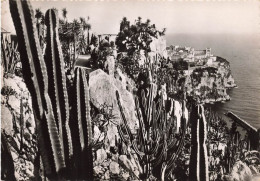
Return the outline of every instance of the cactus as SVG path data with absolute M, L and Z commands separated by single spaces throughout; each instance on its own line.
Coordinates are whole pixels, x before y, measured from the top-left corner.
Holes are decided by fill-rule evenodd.
M 23 102 L 23 98 L 21 98 L 20 103 L 20 139 L 21 137 L 20 146 L 20 153 L 22 151 L 23 145 L 24 130 L 24 117 Z
M 48 77 L 48 93 L 50 97 L 53 107 L 54 116 L 56 123 L 58 127 L 59 134 L 61 138 L 64 153 L 66 160 L 66 164 L 72 155 L 72 149 L 71 136 L 69 126 L 69 109 L 68 96 L 66 84 L 66 80 L 64 66 L 64 62 L 60 43 L 58 35 L 58 17 L 57 12 L 53 9 L 51 9 L 46 12 L 45 18 L 45 22 L 47 27 L 46 50 L 44 58 L 47 69 Z
M 75 173 L 79 179 L 93 180 L 93 167 L 92 144 L 92 129 L 90 113 L 89 94 L 89 90 L 88 83 L 86 75 L 86 72 L 84 68 L 77 67 L 75 70 L 74 87 L 74 92 L 75 98 L 74 104 L 72 107 L 72 118 L 70 122 L 71 131 L 72 135 L 73 150 L 75 162 L 74 163 L 74 167 L 76 168 Z
M 161 168 L 160 175 L 157 175 L 157 177 L 164 177 L 164 175 L 168 176 L 172 169 L 175 160 L 178 156 L 184 144 L 184 138 L 186 131 L 186 121 L 184 117 L 182 117 L 182 121 L 183 121 L 181 138 L 178 142 L 174 137 L 172 132 L 173 128 L 173 119 L 167 121 L 166 111 L 163 102 L 161 98 L 156 97 L 155 85 L 153 83 L 148 86 L 149 89 L 147 95 L 144 88 L 140 91 L 140 95 L 135 98 L 135 102 L 137 115 L 139 122 L 140 127 L 136 137 L 132 134 L 125 116 L 123 108 L 121 104 L 120 97 L 118 91 L 116 91 L 116 95 L 120 112 L 122 119 L 122 124 L 117 127 L 120 137 L 125 144 L 133 149 L 137 155 L 140 163 L 141 163 L 143 173 L 139 177 L 144 180 L 148 179 L 151 173 L 158 172 L 158 168 Z
M 23 46 L 18 46 L 22 61 L 22 67 L 24 79 L 32 98 L 33 109 L 37 128 L 39 148 L 44 168 L 45 174 L 50 180 L 67 179 L 82 179 L 93 180 L 93 163 L 91 143 L 92 135 L 92 129 L 90 116 L 89 93 L 88 82 L 86 76 L 86 71 L 82 68 L 76 68 L 75 87 L 75 107 L 72 106 L 72 112 L 69 112 L 69 107 L 68 96 L 65 77 L 63 57 L 58 35 L 58 18 L 55 10 L 48 10 L 46 13 L 47 37 L 46 38 L 47 42 L 45 56 L 43 57 L 37 32 L 32 8 L 29 1 L 22 1 L 10 0 L 10 10 L 14 23 L 18 39 L 18 44 Z
M 201 105 L 193 106 L 191 114 L 191 125 L 192 123 L 191 133 L 192 137 L 191 138 L 191 146 L 190 167 L 190 175 L 189 175 L 191 180 L 195 180 L 199 181 L 199 180 L 203 181 L 207 181 L 209 180 L 208 173 L 208 161 L 207 148 L 205 143 L 207 138 L 207 128 L 204 113 L 204 107 Z
M 20 58 L 17 49 L 18 44 L 15 45 L 13 41 L 10 42 L 6 39 L 2 38 L 1 44 L 2 50 L 2 56 L 3 59 L 2 64 L 3 64 L 5 73 L 14 74 L 15 72 L 16 66 L 18 61 L 20 61 Z
M 46 174 L 53 178 L 57 177 L 57 173 L 61 173 L 61 172 L 65 166 L 64 156 L 62 148 L 62 142 L 60 138 L 58 130 L 56 125 L 51 102 L 50 98 L 48 94 L 48 84 L 47 73 L 37 34 L 36 28 L 33 17 L 34 17 L 32 8 L 29 1 L 20 1 L 10 0 L 10 9 L 12 17 L 15 27 L 18 39 L 19 46 L 18 46 L 20 54 L 22 60 L 23 74 L 27 87 L 31 94 L 32 98 L 32 102 L 34 109 L 34 113 L 36 121 L 40 148 L 44 166 L 46 170 Z

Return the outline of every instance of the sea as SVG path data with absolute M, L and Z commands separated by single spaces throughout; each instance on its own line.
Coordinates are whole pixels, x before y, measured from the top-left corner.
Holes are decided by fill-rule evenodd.
M 229 119 L 224 116 L 225 112 L 231 111 L 257 129 L 260 128 L 260 40 L 259 35 L 255 34 L 169 34 L 165 36 L 167 41 L 167 46 L 172 45 L 189 46 L 194 48 L 197 50 L 204 49 L 208 47 L 210 48 L 213 55 L 219 56 L 224 58 L 230 62 L 231 70 L 233 76 L 238 87 L 237 88 L 233 88 L 227 91 L 232 100 L 224 103 L 217 103 L 210 105 L 211 109 L 221 116 L 225 119 Z

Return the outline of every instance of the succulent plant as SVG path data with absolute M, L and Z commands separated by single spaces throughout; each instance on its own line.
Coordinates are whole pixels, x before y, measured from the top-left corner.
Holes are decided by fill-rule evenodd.
M 184 143 L 184 138 L 186 131 L 186 120 L 183 113 L 182 119 L 181 136 L 179 140 L 176 139 L 173 134 L 174 126 L 173 118 L 171 119 L 167 119 L 167 112 L 161 97 L 157 95 L 156 85 L 152 83 L 147 86 L 149 87 L 140 90 L 140 94 L 135 99 L 136 111 L 139 122 L 140 127 L 138 131 L 136 136 L 132 134 L 125 116 L 123 108 L 121 104 L 120 97 L 117 90 L 116 93 L 119 109 L 121 113 L 122 120 L 122 124 L 117 127 L 120 137 L 125 144 L 133 149 L 137 155 L 141 166 L 142 166 L 142 172 L 139 178 L 143 180 L 149 179 L 149 176 L 154 172 L 158 172 L 159 168 L 159 173 L 158 177 L 163 180 L 164 178 L 168 177 L 171 172 L 174 165 L 174 161 L 179 155 Z M 182 105 L 185 106 L 185 103 Z
M 18 52 L 17 49 L 18 44 L 15 45 L 14 41 L 9 42 L 8 40 L 2 37 L 1 45 L 2 53 L 2 63 L 4 68 L 4 72 L 8 74 L 14 74 L 15 72 L 16 67 L 18 62 L 20 61 L 20 57 Z
M 207 181 L 209 180 L 208 173 L 208 157 L 206 144 L 207 134 L 207 129 L 206 122 L 204 114 L 204 107 L 201 105 L 193 105 L 191 113 L 191 136 L 192 134 L 191 141 L 191 147 L 190 166 L 190 170 L 189 168 L 190 175 L 190 179 L 192 180 L 203 181 Z
M 30 1 L 22 1 L 10 0 L 10 10 L 14 23 L 18 39 L 18 46 L 22 62 L 23 76 L 28 89 L 31 95 L 34 115 L 37 127 L 38 141 L 41 156 L 46 176 L 51 180 L 68 179 L 75 179 L 92 180 L 93 176 L 93 164 L 91 143 L 92 133 L 91 119 L 90 118 L 89 93 L 87 76 L 84 69 L 80 67 L 76 69 L 75 88 L 76 93 L 75 96 L 76 104 L 72 106 L 71 113 L 69 109 L 68 93 L 66 83 L 63 57 L 59 40 L 58 31 L 58 16 L 54 9 L 47 10 L 45 18 L 47 29 L 47 42 L 45 55 L 43 55 L 40 45 L 35 23 L 34 14 L 31 6 Z

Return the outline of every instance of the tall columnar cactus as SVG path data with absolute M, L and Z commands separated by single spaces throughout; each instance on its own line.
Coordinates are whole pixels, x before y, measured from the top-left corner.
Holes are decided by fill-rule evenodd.
M 60 43 L 58 35 L 58 25 L 59 21 L 57 13 L 54 9 L 51 9 L 46 12 L 45 18 L 45 22 L 47 27 L 46 50 L 44 58 L 46 64 L 48 76 L 48 93 L 50 97 L 53 107 L 54 116 L 56 123 L 58 127 L 59 134 L 61 138 L 63 149 L 67 163 L 72 154 L 72 147 L 71 136 L 69 126 L 69 106 L 67 89 L 66 84 L 66 80 L 64 66 L 64 62 Z
M 89 94 L 89 90 L 86 72 L 84 68 L 79 68 L 79 67 L 75 69 L 74 88 L 74 104 L 72 107 L 72 118 L 70 122 L 72 137 L 74 160 L 75 174 L 77 174 L 79 179 L 93 180 L 93 167 L 92 144 L 92 129 L 90 113 Z
M 190 167 L 190 171 L 189 169 L 190 175 L 190 180 L 199 181 L 207 181 L 209 180 L 208 173 L 208 159 L 207 148 L 205 143 L 207 138 L 207 129 L 206 122 L 204 114 L 204 107 L 201 105 L 196 105 L 198 106 L 193 106 L 191 114 L 191 136 L 192 134 L 191 141 L 191 146 Z
M 142 167 L 142 175 L 140 175 L 140 179 L 144 180 L 148 179 L 152 172 L 158 172 L 159 168 L 159 175 L 156 176 L 161 178 L 159 179 L 164 179 L 164 176 L 168 176 L 172 169 L 175 160 L 179 154 L 183 146 L 184 138 L 186 131 L 186 121 L 184 117 L 182 117 L 183 122 L 182 128 L 181 139 L 177 140 L 174 136 L 173 130 L 174 124 L 174 119 L 167 120 L 167 113 L 163 103 L 162 98 L 156 97 L 157 93 L 154 89 L 155 89 L 155 85 L 151 83 L 148 87 L 148 92 L 145 92 L 146 89 L 142 89 L 140 95 L 136 97 L 135 102 L 137 115 L 139 122 L 140 127 L 136 137 L 132 134 L 125 116 L 123 108 L 121 104 L 119 93 L 117 91 L 116 93 L 119 109 L 121 113 L 122 120 L 122 124 L 118 126 L 118 130 L 120 137 L 125 144 L 133 149 L 137 155 L 140 163 Z
M 32 102 L 34 110 L 35 120 L 36 118 L 37 129 L 41 154 L 47 175 L 51 177 L 56 177 L 57 173 L 61 172 L 65 166 L 64 156 L 62 148 L 62 141 L 57 128 L 53 111 L 53 107 L 48 93 L 48 83 L 46 66 L 45 64 L 40 46 L 36 28 L 34 21 L 34 17 L 32 8 L 29 1 L 22 1 L 10 0 L 10 9 L 12 17 L 15 27 L 18 39 L 18 44 L 21 46 L 18 46 L 22 62 L 23 74 L 25 82 L 31 94 L 32 98 Z
M 52 10 L 48 10 L 46 14 L 47 35 L 46 39 L 47 41 L 45 57 L 43 57 L 35 25 L 33 11 L 29 1 L 22 1 L 10 0 L 10 8 L 18 39 L 19 49 L 22 62 L 23 77 L 32 97 L 32 101 L 38 136 L 38 142 L 46 176 L 51 180 L 66 179 L 74 179 L 93 180 L 93 164 L 91 144 L 92 134 L 92 129 L 90 116 L 89 93 L 88 82 L 84 68 L 76 68 L 76 77 L 74 82 L 75 90 L 75 105 L 72 105 L 72 112 L 69 112 L 68 94 L 67 92 L 64 68 L 64 64 L 58 34 L 58 20 L 56 11 Z

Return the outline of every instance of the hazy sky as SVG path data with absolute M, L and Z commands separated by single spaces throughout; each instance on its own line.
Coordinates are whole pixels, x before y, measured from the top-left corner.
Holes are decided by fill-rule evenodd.
M 244 1 L 234 2 L 236 1 L 216 2 L 191 2 L 167 1 L 153 2 L 128 0 L 123 2 L 106 1 L 106 0 L 97 2 L 95 1 L 48 1 L 31 1 L 34 9 L 39 8 L 44 12 L 49 8 L 56 7 L 61 17 L 61 9 L 66 8 L 68 12 L 67 16 L 69 20 L 80 17 L 80 16 L 85 17 L 89 16 L 92 29 L 96 34 L 105 33 L 117 33 L 119 30 L 119 25 L 121 20 L 125 15 L 132 23 L 139 15 L 144 19 L 148 18 L 159 28 L 165 28 L 167 29 L 166 33 L 249 33 L 259 33 L 260 23 L 260 5 L 259 1 Z M 11 23 L 11 18 L 9 10 L 8 2 L 2 2 L 2 27 L 10 31 L 14 32 L 14 29 Z

